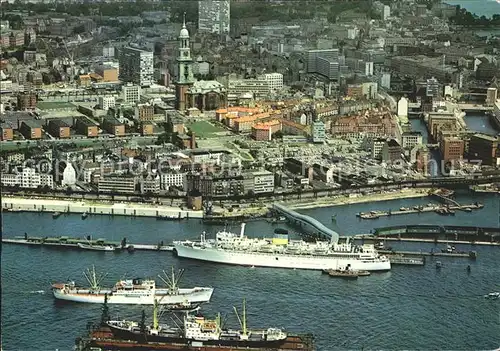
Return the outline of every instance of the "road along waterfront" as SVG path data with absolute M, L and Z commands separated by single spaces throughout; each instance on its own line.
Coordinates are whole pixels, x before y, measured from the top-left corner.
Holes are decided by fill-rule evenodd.
M 105 253 L 11 245 L 5 245 L 2 250 L 2 309 L 4 345 L 5 350 L 71 350 L 75 338 L 85 329 L 88 320 L 99 320 L 101 305 L 55 304 L 48 288 L 51 282 L 73 279 L 83 284 L 82 272 L 93 264 L 108 275 L 103 283 L 109 285 L 122 277 L 152 277 L 172 265 L 186 269 L 182 286 L 213 286 L 215 290 L 211 303 L 206 306 L 206 312 L 228 312 L 228 325 L 238 326 L 231 313 L 231 306 L 241 304 L 241 297 L 247 297 L 249 326 L 271 325 L 290 326 L 291 331 L 311 330 L 316 336 L 318 351 L 329 351 L 366 348 L 379 349 L 492 349 L 498 347 L 500 305 L 498 300 L 489 300 L 482 297 L 487 293 L 500 290 L 498 279 L 500 275 L 498 247 L 477 246 L 478 261 L 438 257 L 443 264 L 441 271 L 435 270 L 435 258 L 430 258 L 425 266 L 405 267 L 394 266 L 390 272 L 371 275 L 355 282 L 333 279 L 318 272 L 228 266 L 177 259 L 169 252 Z M 204 229 L 208 235 L 223 228 L 203 225 L 199 220 L 175 221 L 158 221 L 153 218 L 90 215 L 85 221 L 78 215 L 63 215 L 54 221 L 49 213 L 4 213 L 4 235 L 11 237 L 26 232 L 33 236 L 62 235 L 83 237 L 90 234 L 94 237 L 118 241 L 125 237 L 131 242 L 156 244 L 160 241 L 196 239 Z M 479 201 L 486 205 L 482 211 L 458 214 L 454 217 L 443 217 L 433 213 L 379 218 L 376 223 L 359 220 L 353 214 L 376 209 L 410 207 L 426 204 L 428 199 L 414 198 L 303 210 L 299 212 L 312 216 L 344 235 L 369 232 L 375 227 L 410 224 L 440 224 L 498 226 L 499 195 L 458 194 L 455 199 L 462 203 Z M 265 221 L 247 223 L 247 235 L 259 237 L 271 235 L 275 227 Z M 390 243 L 395 249 L 412 251 L 445 248 L 445 244 Z M 135 319 L 140 316 L 142 307 L 132 306 L 126 309 L 110 307 L 111 314 L 121 319 Z M 468 251 L 473 249 L 471 245 L 456 245 L 459 250 Z M 27 335 L 24 326 L 37 324 L 44 328 L 32 328 Z M 331 221 L 332 214 L 336 214 L 337 224 Z M 472 266 L 470 275 L 466 270 L 467 265 Z

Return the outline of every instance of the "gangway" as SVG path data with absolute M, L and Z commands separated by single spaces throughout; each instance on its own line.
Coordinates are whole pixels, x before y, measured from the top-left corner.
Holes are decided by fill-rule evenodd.
M 311 229 L 316 233 L 324 237 L 329 239 L 333 243 L 338 243 L 339 239 L 339 234 L 335 231 L 327 227 L 322 223 L 315 219 L 309 216 L 301 214 L 293 210 L 292 210 L 281 204 L 275 203 L 272 207 L 274 211 L 278 212 L 288 220 L 302 225 Z

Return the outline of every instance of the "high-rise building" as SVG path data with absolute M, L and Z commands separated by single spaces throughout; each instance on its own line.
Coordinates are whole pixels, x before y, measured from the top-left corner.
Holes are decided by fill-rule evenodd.
M 331 80 L 338 80 L 339 76 L 341 61 L 342 57 L 339 57 L 339 49 L 328 49 L 326 50 L 311 50 L 307 51 L 307 73 L 316 73 L 321 75 Z
M 198 30 L 201 32 L 207 32 L 217 34 L 222 34 L 229 33 L 230 29 L 230 1 L 228 0 L 223 1 L 207 0 L 202 0 L 198 2 L 199 15 L 198 24 Z
M 431 79 L 427 79 L 426 84 L 426 96 L 435 98 L 439 97 L 439 83 L 436 78 L 432 77 Z
M 153 59 L 153 52 L 131 47 L 126 47 L 120 50 L 119 63 L 120 70 L 119 71 L 120 80 L 133 83 L 142 86 L 149 86 L 153 84 L 154 80 L 153 76 L 154 72 Z
M 326 138 L 325 129 L 325 124 L 321 121 L 315 121 L 312 126 L 312 139 L 313 143 L 322 143 L 324 142 Z

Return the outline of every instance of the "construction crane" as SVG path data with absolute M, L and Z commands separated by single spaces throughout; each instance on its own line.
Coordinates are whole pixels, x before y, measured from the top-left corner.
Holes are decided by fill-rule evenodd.
M 74 79 L 75 72 L 74 69 L 75 64 L 74 59 L 74 53 L 69 50 L 65 40 L 63 38 L 62 42 L 65 50 L 68 56 L 63 59 L 63 65 L 65 66 L 69 66 L 70 70 L 69 78 L 70 83 L 73 83 Z

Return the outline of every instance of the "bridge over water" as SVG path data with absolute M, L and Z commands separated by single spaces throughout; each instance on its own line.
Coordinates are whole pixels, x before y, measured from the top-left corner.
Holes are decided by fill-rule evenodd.
M 301 214 L 282 205 L 277 203 L 274 203 L 272 209 L 277 212 L 286 218 L 290 221 L 300 225 L 305 228 L 312 232 L 321 236 L 330 239 L 334 243 L 338 243 L 340 235 L 335 231 L 327 227 L 322 223 L 315 219 L 309 216 Z

